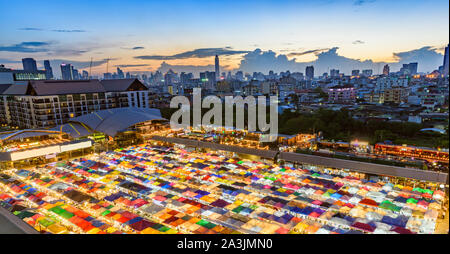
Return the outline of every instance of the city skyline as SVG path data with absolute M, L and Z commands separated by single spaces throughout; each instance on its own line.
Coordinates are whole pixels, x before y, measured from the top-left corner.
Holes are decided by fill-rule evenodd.
M 196 73 L 207 70 L 214 71 L 214 56 L 219 54 L 222 71 L 239 70 L 246 72 L 273 70 L 277 72 L 289 70 L 304 72 L 306 66 L 313 65 L 317 76 L 334 67 L 348 73 L 353 69 L 373 69 L 374 74 L 381 73 L 384 65 L 388 62 L 394 71 L 400 69 L 403 63 L 419 62 L 418 72 L 430 72 L 442 65 L 443 49 L 448 43 L 448 2 L 442 1 L 415 2 L 411 1 L 398 1 L 391 3 L 380 1 L 318 1 L 313 3 L 293 1 L 253 1 L 218 3 L 199 1 L 188 3 L 176 1 L 164 4 L 145 1 L 130 1 L 125 5 L 114 1 L 90 3 L 82 1 L 66 4 L 64 10 L 58 3 L 43 1 L 37 6 L 30 6 L 21 1 L 1 3 L 9 7 L 0 9 L 0 22 L 12 24 L 1 28 L 0 51 L 0 62 L 12 68 L 21 68 L 21 59 L 30 57 L 37 60 L 38 68 L 43 69 L 43 61 L 49 59 L 56 75 L 60 77 L 59 68 L 60 63 L 69 63 L 81 71 L 87 69 L 93 58 L 93 75 L 100 75 L 106 71 L 106 59 L 109 59 L 109 72 L 120 66 L 126 72 L 166 71 L 171 68 L 178 72 L 184 71 Z M 122 14 L 122 19 L 112 21 L 107 17 Z M 275 20 L 282 12 L 284 18 Z M 431 6 L 434 11 L 423 11 Z M 51 11 L 52 19 L 47 17 Z M 80 19 L 80 13 L 86 18 Z M 187 16 L 192 18 L 183 20 Z

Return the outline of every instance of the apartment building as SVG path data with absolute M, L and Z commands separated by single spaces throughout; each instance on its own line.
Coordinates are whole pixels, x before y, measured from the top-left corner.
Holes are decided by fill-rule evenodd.
M 131 107 L 149 108 L 154 104 L 151 100 L 153 97 L 146 86 L 136 79 L 121 79 L 117 80 L 44 80 L 29 81 L 26 85 L 13 84 L 9 85 L 0 85 L 0 119 L 1 123 L 22 128 L 43 128 L 50 127 L 65 123 L 71 118 L 96 111 L 110 108 Z

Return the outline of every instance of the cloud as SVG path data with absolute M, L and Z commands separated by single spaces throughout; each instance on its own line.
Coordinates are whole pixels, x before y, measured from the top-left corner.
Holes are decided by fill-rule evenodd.
M 255 50 L 244 55 L 242 60 L 241 60 L 239 69 L 243 71 L 251 73 L 256 71 L 267 72 L 271 70 L 277 71 L 277 72 L 289 70 L 298 70 L 298 64 L 295 59 L 289 60 L 287 56 L 283 54 L 276 55 L 276 53 L 271 50 L 267 51 L 263 51 L 260 49 L 255 49 Z
M 123 65 L 115 65 L 115 67 L 123 68 L 134 67 L 138 67 L 151 66 L 148 64 L 127 64 Z
M 316 52 L 317 59 L 309 62 L 297 62 L 296 59 L 289 60 L 286 54 L 277 54 L 271 50 L 265 51 L 257 49 L 243 56 L 238 69 L 248 73 L 257 72 L 267 73 L 271 70 L 278 72 L 290 70 L 292 72 L 296 71 L 304 73 L 306 66 L 313 65 L 315 70 L 315 75 L 320 75 L 325 72 L 329 72 L 330 69 L 338 69 L 342 72 L 348 74 L 354 69 L 372 69 L 375 74 L 380 73 L 385 62 L 374 62 L 371 60 L 364 60 L 348 58 L 338 54 L 339 47 L 335 47 L 318 53 Z M 397 62 L 388 63 L 393 71 L 398 71 L 404 63 L 418 62 L 418 72 L 429 72 L 438 68 L 442 63 L 443 55 L 437 52 L 435 48 L 428 46 L 422 48 L 404 52 L 392 53 Z
M 366 4 L 375 2 L 375 0 L 358 0 L 354 1 L 353 5 L 357 6 L 361 6 Z
M 35 41 L 31 42 L 20 42 L 22 43 L 6 46 L 0 46 L 0 51 L 15 52 L 28 53 L 47 52 L 50 50 L 46 47 L 52 43 L 48 42 L 38 42 Z
M 145 47 L 140 46 L 137 46 L 129 48 L 126 47 L 122 47 L 122 49 L 133 50 L 138 50 L 145 49 Z
M 44 29 L 38 28 L 28 27 L 26 28 L 20 28 L 17 30 L 28 31 L 41 31 Z
M 76 29 L 71 29 L 73 30 L 67 29 L 53 29 L 51 30 L 47 30 L 49 31 L 63 33 L 79 33 L 86 32 L 86 30 Z M 45 31 L 46 29 L 31 27 L 27 27 L 25 28 L 20 28 L 17 30 L 28 31 Z
M 85 53 L 89 52 L 89 50 L 67 49 L 69 48 L 56 48 L 58 49 L 53 49 L 52 51 L 47 54 L 51 56 L 57 55 L 55 56 L 79 56 L 84 54 Z
M 442 65 L 443 59 L 443 55 L 437 52 L 437 48 L 429 46 L 424 46 L 424 47 L 417 49 L 409 51 L 393 53 L 393 57 L 398 61 L 399 65 L 406 63 L 414 62 L 418 62 L 418 71 L 426 72 L 434 70 L 438 68 L 438 66 Z
M 365 42 L 361 40 L 356 40 L 351 43 L 353 44 L 364 44 Z
M 307 50 L 308 51 L 298 52 L 294 52 L 287 55 L 289 56 L 300 56 L 315 53 L 313 54 L 317 54 L 324 51 L 329 50 L 329 48 L 323 48 L 323 49 Z
M 53 29 L 55 30 L 50 30 L 54 32 L 67 33 L 82 33 L 87 31 L 85 30 L 81 30 L 77 29 L 73 30 L 59 29 Z
M 207 48 L 197 49 L 169 56 L 154 55 L 140 56 L 136 56 L 133 58 L 144 60 L 174 60 L 179 59 L 198 58 L 202 58 L 209 57 L 217 55 L 229 55 L 244 54 L 250 52 L 248 51 L 231 50 L 228 46 L 227 48 Z

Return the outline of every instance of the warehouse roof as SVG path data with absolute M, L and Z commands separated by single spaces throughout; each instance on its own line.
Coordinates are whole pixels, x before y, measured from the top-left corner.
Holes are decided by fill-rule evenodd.
M 27 95 L 49 95 L 70 94 L 93 93 L 102 92 L 106 91 L 102 84 L 101 84 L 99 80 L 44 80 L 39 80 L 37 81 L 29 81 L 27 89 Z
M 70 122 L 83 124 L 87 126 L 91 129 L 95 131 L 101 132 L 113 137 L 119 132 L 124 130 L 133 125 L 144 122 L 154 120 L 167 120 L 162 117 L 159 109 L 147 108 L 136 108 L 130 107 L 128 108 L 118 108 L 103 110 L 84 115 L 74 118 L 70 119 Z
M 84 94 L 91 93 L 112 92 L 137 91 L 149 90 L 148 88 L 137 79 L 128 79 L 100 80 L 95 79 L 91 80 L 35 80 L 29 81 L 25 84 L 0 84 L 0 94 L 11 95 L 24 95 L 41 96 L 52 95 L 75 94 Z
M 112 79 L 110 80 L 104 80 L 100 81 L 101 83 L 104 87 L 107 92 L 111 92 L 130 91 L 138 91 L 147 90 L 149 89 L 138 80 L 136 79 Z

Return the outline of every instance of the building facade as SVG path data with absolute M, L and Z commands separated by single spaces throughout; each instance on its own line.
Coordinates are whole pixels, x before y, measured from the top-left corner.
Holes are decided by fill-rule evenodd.
M 69 119 L 96 111 L 105 109 L 127 107 L 151 108 L 154 104 L 152 101 L 153 96 L 143 84 L 136 79 L 122 79 L 120 80 L 103 80 L 53 81 L 29 81 L 27 85 L 11 85 L 0 94 L 0 115 L 2 123 L 11 126 L 17 126 L 21 128 L 42 128 L 54 126 L 68 122 Z

